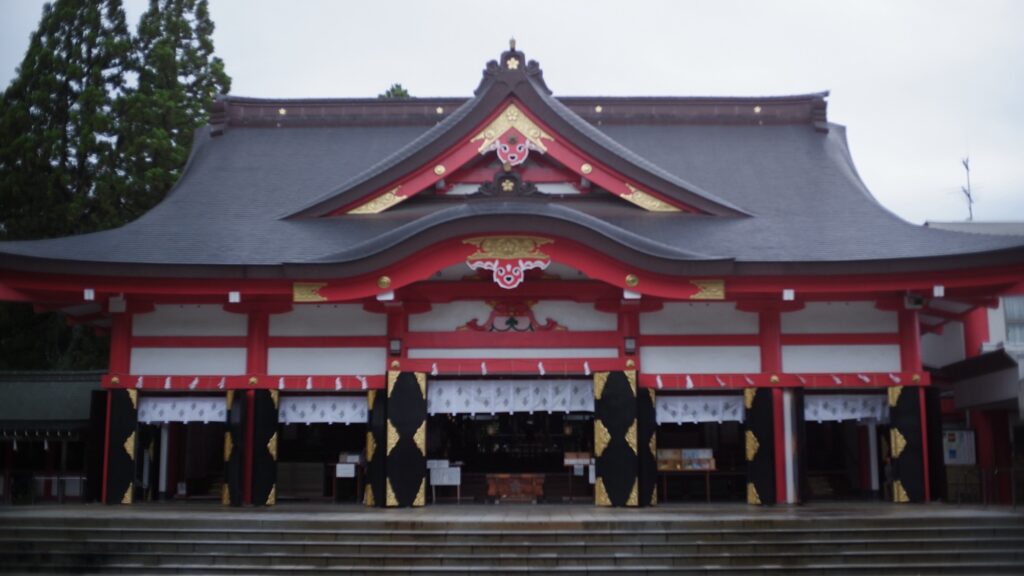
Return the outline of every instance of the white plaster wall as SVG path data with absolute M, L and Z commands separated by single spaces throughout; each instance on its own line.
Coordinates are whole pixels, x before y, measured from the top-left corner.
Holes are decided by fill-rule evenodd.
M 247 332 L 248 315 L 226 312 L 221 305 L 207 305 L 156 305 L 154 312 L 132 315 L 132 330 L 134 336 L 245 336 Z
M 989 335 L 987 342 L 992 344 L 1003 343 L 1005 344 L 1007 340 L 1007 333 L 1005 312 L 1001 298 L 998 307 L 994 309 L 988 309 L 987 312 L 989 327 Z
M 942 334 L 926 333 L 921 338 L 921 348 L 922 362 L 928 366 L 938 368 L 963 360 L 965 355 L 963 325 L 958 322 L 951 322 L 944 325 Z
M 374 336 L 386 334 L 386 315 L 373 313 L 365 311 L 360 304 L 296 304 L 291 312 L 282 314 L 270 315 L 269 334 L 273 336 Z
M 450 303 L 438 304 L 433 304 L 430 311 L 419 314 L 410 314 L 409 319 L 409 328 L 410 332 L 452 331 L 475 318 L 482 324 L 489 316 L 492 309 L 484 301 L 459 301 Z
M 385 348 L 268 348 L 268 374 L 276 375 L 380 375 L 385 373 L 387 357 Z
M 618 358 L 618 350 L 614 348 L 545 348 L 461 349 L 419 348 L 409 348 L 408 357 L 415 359 L 458 359 L 462 358 L 473 359 L 520 359 L 543 358 Z
M 595 309 L 593 304 L 567 301 L 540 301 L 533 306 L 534 317 L 542 325 L 550 318 L 572 331 L 617 331 L 618 315 L 599 311 Z
M 665 334 L 687 335 L 702 334 L 758 334 L 758 314 L 738 311 L 733 303 L 666 303 L 662 310 L 639 314 L 640 334 L 660 335 Z
M 681 373 L 694 374 L 717 373 L 760 373 L 760 351 L 759 347 L 735 346 L 719 346 L 715 347 L 703 346 L 645 346 L 640 348 L 641 369 L 645 373 Z
M 783 313 L 781 317 L 781 331 L 785 334 L 817 333 L 898 333 L 898 320 L 896 312 L 880 310 L 871 302 L 809 302 L 799 311 Z
M 138 375 L 240 375 L 245 373 L 246 363 L 246 348 L 135 348 L 131 350 L 130 365 L 130 373 Z
M 783 371 L 792 373 L 871 372 L 898 372 L 900 368 L 900 350 L 898 345 L 817 345 L 813 346 L 782 346 Z

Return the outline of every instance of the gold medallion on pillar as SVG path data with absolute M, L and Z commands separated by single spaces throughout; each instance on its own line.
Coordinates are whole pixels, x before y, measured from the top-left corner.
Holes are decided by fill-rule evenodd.
M 752 482 L 747 482 L 747 500 L 748 504 L 752 504 L 759 505 L 762 503 L 756 488 Z
M 909 497 L 901 481 L 896 479 L 893 484 L 893 492 L 894 502 L 899 503 L 904 503 L 909 502 Z

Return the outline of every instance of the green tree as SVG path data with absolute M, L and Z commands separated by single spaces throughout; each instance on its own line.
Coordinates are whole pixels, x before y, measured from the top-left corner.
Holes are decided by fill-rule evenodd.
M 117 186 L 118 173 L 114 151 L 117 134 L 116 100 L 124 92 L 131 55 L 131 40 L 120 0 L 95 1 L 59 0 L 46 6 L 16 76 L 0 98 L 0 239 L 9 240 L 64 236 L 116 225 L 119 221 L 106 200 Z M 79 368 L 102 366 L 106 363 L 105 342 L 84 326 L 68 327 L 62 313 L 36 314 L 28 304 L 1 303 L 0 308 L 0 369 Z
M 384 93 L 378 95 L 378 99 L 405 99 L 412 98 L 408 91 L 399 82 L 391 85 Z
M 121 136 L 118 148 L 125 170 L 125 191 L 121 194 L 122 208 L 129 217 L 136 217 L 161 200 L 177 180 L 188 157 L 194 132 L 208 122 L 208 111 L 217 95 L 227 93 L 231 82 L 221 59 L 215 56 L 212 36 L 214 29 L 206 0 L 151 0 L 148 9 L 141 17 L 135 42 L 138 57 L 137 84 L 124 98 Z
M 131 54 L 131 41 L 120 0 L 96 1 L 59 0 L 44 7 L 42 18 L 14 80 L 4 92 L 0 109 L 0 239 L 44 238 L 80 233 L 115 224 L 101 200 L 109 194 L 117 174 L 112 154 L 116 137 L 115 101 L 125 88 L 125 74 Z

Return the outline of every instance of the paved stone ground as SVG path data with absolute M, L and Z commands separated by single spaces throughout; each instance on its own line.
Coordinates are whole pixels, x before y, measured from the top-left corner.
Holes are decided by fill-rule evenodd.
M 851 502 L 757 507 L 739 503 L 699 504 L 664 504 L 649 509 L 601 508 L 586 504 L 558 505 L 501 504 L 495 505 L 463 504 L 445 504 L 405 509 L 370 509 L 354 504 L 310 503 L 281 503 L 274 507 L 229 508 L 213 502 L 189 503 L 175 502 L 109 506 L 94 504 L 11 506 L 0 506 L 0 523 L 16 522 L 21 518 L 91 518 L 95 519 L 138 518 L 198 519 L 255 521 L 266 520 L 363 521 L 458 522 L 593 522 L 747 520 L 834 520 L 868 518 L 943 518 L 999 518 L 1016 517 L 1024 521 L 1024 507 L 951 505 L 939 503 L 925 505 Z

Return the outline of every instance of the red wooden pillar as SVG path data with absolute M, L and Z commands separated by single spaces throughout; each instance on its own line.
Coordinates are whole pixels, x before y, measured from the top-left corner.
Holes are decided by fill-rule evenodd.
M 1004 502 L 1003 486 L 996 484 L 995 470 L 999 467 L 1000 461 L 1009 461 L 1008 431 L 1004 434 L 1000 434 L 999 430 L 998 412 L 982 410 L 969 410 L 969 416 L 971 425 L 975 432 L 977 465 L 982 477 L 983 489 L 989 492 L 983 495 L 987 499 L 997 498 Z M 988 310 L 982 306 L 971 311 L 964 316 L 964 341 L 966 358 L 972 358 L 980 355 L 984 344 L 989 338 Z M 1005 502 L 1009 499 L 1008 484 L 1005 492 Z
M 776 375 L 782 372 L 781 327 L 781 313 L 779 309 L 768 309 L 759 311 L 759 336 L 761 367 L 761 372 Z M 783 388 L 772 388 L 772 400 L 774 432 L 773 436 L 775 459 L 774 464 L 775 474 L 776 503 L 787 503 L 785 423 L 783 404 Z
M 132 330 L 132 316 L 128 313 L 113 313 L 111 319 L 109 373 L 114 374 L 126 375 L 130 373 L 130 361 Z M 104 504 L 108 502 L 107 486 L 108 478 L 111 414 L 110 406 L 111 406 L 110 392 L 107 390 L 104 431 L 104 447 L 101 500 Z
M 261 309 L 256 309 L 248 312 L 246 370 L 250 377 L 258 378 L 267 375 L 269 327 L 269 311 Z M 246 402 L 245 416 L 245 447 L 243 461 L 244 472 L 243 479 L 243 504 L 252 505 L 253 453 L 254 421 L 255 413 L 255 389 L 247 389 L 243 400 Z
M 905 373 L 919 373 L 922 369 L 919 320 L 917 310 L 899 309 L 898 314 L 898 324 L 900 340 L 900 348 L 901 370 Z M 930 502 L 931 498 L 929 451 L 928 446 L 928 428 L 925 391 L 923 387 L 917 387 L 913 390 L 918 394 L 920 417 L 924 495 L 924 502 Z

